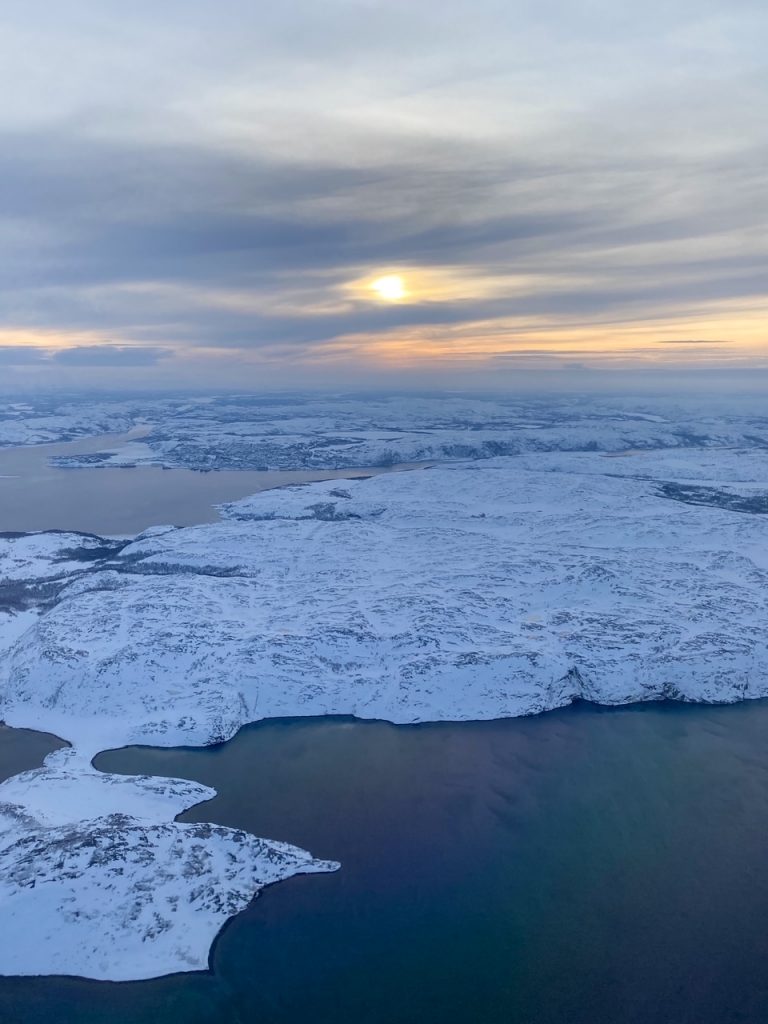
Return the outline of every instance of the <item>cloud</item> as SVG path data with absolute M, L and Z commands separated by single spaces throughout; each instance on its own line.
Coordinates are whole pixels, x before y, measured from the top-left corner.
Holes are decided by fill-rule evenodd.
M 61 349 L 51 352 L 51 361 L 59 365 L 91 367 L 138 367 L 153 366 L 162 360 L 171 357 L 172 353 L 170 349 L 134 346 L 130 347 L 109 344 L 75 346 Z
M 26 346 L 4 345 L 0 344 L 0 366 L 33 366 L 41 363 L 45 361 L 47 354 L 45 350 L 40 349 L 30 346 Z
M 684 339 L 659 339 L 658 344 L 679 345 L 713 345 L 717 346 L 734 344 L 732 339 L 702 339 L 686 338 Z
M 4 14 L 5 51 L 0 67 L 0 327 L 83 337 L 114 336 L 114 343 L 70 348 L 49 356 L 0 355 L 0 359 L 100 368 L 145 367 L 148 379 L 166 356 L 213 349 L 283 354 L 287 384 L 295 362 L 341 339 L 422 328 L 528 319 L 529 333 L 566 319 L 576 326 L 705 315 L 714 303 L 732 303 L 729 350 L 740 351 L 745 335 L 736 322 L 766 294 L 768 125 L 762 115 L 768 9 L 758 0 L 655 0 L 620 14 L 592 0 L 486 0 L 415 4 L 400 0 L 304 0 L 267 10 L 236 0 L 214 12 L 205 5 L 101 2 L 96 20 L 86 0 L 59 0 L 53 13 L 41 0 L 8 0 Z M 405 267 L 433 268 L 480 281 L 508 278 L 511 287 L 390 307 L 349 300 L 343 285 L 372 273 Z M 661 338 L 660 350 L 688 344 L 691 359 L 722 342 L 695 339 Z

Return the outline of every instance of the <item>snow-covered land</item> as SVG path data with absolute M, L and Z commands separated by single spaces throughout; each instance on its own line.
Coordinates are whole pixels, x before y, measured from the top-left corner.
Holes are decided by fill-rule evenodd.
M 231 469 L 329 469 L 382 466 L 395 463 L 487 458 L 531 452 L 645 449 L 712 446 L 768 446 L 768 420 L 760 402 L 751 410 L 744 399 L 738 412 L 707 399 L 706 403 L 634 398 L 603 400 L 593 398 L 454 395 L 230 395 L 194 398 L 143 397 L 95 401 L 86 396 L 69 396 L 65 399 L 36 396 L 26 402 L 0 403 L 0 446 L 70 440 L 90 434 L 119 433 L 143 424 L 141 444 L 125 442 L 101 454 L 60 455 L 55 462 L 62 467 L 155 465 L 202 470 Z
M 217 827 L 180 825 L 172 817 L 211 793 L 191 782 L 108 777 L 89 767 L 97 750 L 127 744 L 204 744 L 225 740 L 248 722 L 272 716 L 346 714 L 407 722 L 493 718 L 541 712 L 583 698 L 608 704 L 659 699 L 728 702 L 768 695 L 768 452 L 746 419 L 738 429 L 751 445 L 724 449 L 726 427 L 701 446 L 657 442 L 656 449 L 619 453 L 597 420 L 592 424 L 596 451 L 535 451 L 353 481 L 332 481 L 268 492 L 222 507 L 222 522 L 198 527 L 154 529 L 125 544 L 73 535 L 6 536 L 0 540 L 2 576 L 14 590 L 0 610 L 0 715 L 8 724 L 52 731 L 73 743 L 74 750 L 52 754 L 45 767 L 0 785 L 0 925 L 25 937 L 0 955 L 2 973 L 65 972 L 117 979 L 201 968 L 213 935 L 262 885 L 299 871 L 321 871 L 335 867 L 292 848 Z M 636 428 L 681 436 L 679 422 L 661 422 L 649 411 Z
M 35 726 L 92 746 L 100 736 L 111 743 L 204 744 L 229 738 L 243 723 L 280 714 L 349 714 L 407 722 L 520 715 L 560 706 L 579 696 L 613 704 L 661 697 L 721 701 L 768 694 L 768 658 L 763 627 L 768 619 L 768 518 L 720 505 L 737 485 L 760 497 L 768 496 L 768 453 L 712 451 L 683 454 L 647 453 L 614 459 L 598 454 L 558 453 L 464 463 L 358 481 L 332 481 L 265 492 L 224 508 L 222 523 L 150 533 L 76 575 L 6 652 L 0 665 L 1 716 L 11 725 Z M 694 486 L 704 504 L 677 493 L 671 484 Z
M 125 980 L 154 977 L 172 972 L 206 969 L 211 942 L 227 919 L 244 908 L 263 887 L 296 874 L 334 870 L 335 864 L 314 860 L 309 853 L 289 845 L 260 839 L 238 830 L 205 824 L 182 824 L 172 821 L 174 814 L 215 795 L 212 790 L 188 781 L 114 776 L 94 771 L 80 752 L 67 749 L 50 755 L 44 768 L 19 775 L 0 785 L 0 917 L 4 935 L 14 939 L 2 944 L 0 971 L 4 974 L 76 974 L 98 979 Z

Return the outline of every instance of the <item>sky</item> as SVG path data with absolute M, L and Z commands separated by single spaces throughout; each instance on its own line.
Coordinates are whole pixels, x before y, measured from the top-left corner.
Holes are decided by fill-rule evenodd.
M 535 0 L 218 0 L 98 0 L 3 0 L 0 46 L 0 386 L 265 388 L 418 386 L 459 387 L 573 386 L 630 381 L 768 384 L 768 4 L 763 0 Z

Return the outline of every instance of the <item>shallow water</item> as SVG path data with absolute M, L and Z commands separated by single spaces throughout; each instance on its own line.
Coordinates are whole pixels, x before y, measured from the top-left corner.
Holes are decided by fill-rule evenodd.
M 100 769 L 192 777 L 218 788 L 218 798 L 187 813 L 185 819 L 214 821 L 303 845 L 319 856 L 341 859 L 338 875 L 295 878 L 269 889 L 226 928 L 213 950 L 213 972 L 124 985 L 99 984 L 70 979 L 0 979 L 0 1019 L 24 1022 L 112 1022 L 322 1024 L 719 1024 L 768 1021 L 768 701 L 723 708 L 659 705 L 607 710 L 583 705 L 531 719 L 408 727 L 334 719 L 276 721 L 248 727 L 227 745 L 199 750 L 128 749 L 99 756 Z
M 153 525 L 189 526 L 218 520 L 215 504 L 237 500 L 260 491 L 285 485 L 330 479 L 350 479 L 418 467 L 410 465 L 340 470 L 270 471 L 229 470 L 206 473 L 182 469 L 165 470 L 159 467 L 69 469 L 52 466 L 48 462 L 52 456 L 96 453 L 111 449 L 133 438 L 135 434 L 103 436 L 53 444 L 0 449 L 0 532 L 29 532 L 58 529 L 106 535 L 134 535 Z

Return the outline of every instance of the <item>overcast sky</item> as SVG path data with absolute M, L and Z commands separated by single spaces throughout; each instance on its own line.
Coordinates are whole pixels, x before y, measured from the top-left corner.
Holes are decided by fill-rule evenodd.
M 3 0 L 0 32 L 0 380 L 5 383 L 246 387 L 500 384 L 622 375 L 736 375 L 768 365 L 768 4 L 763 0 L 650 0 L 632 5 L 611 0 L 366 0 L 152 0 Z

